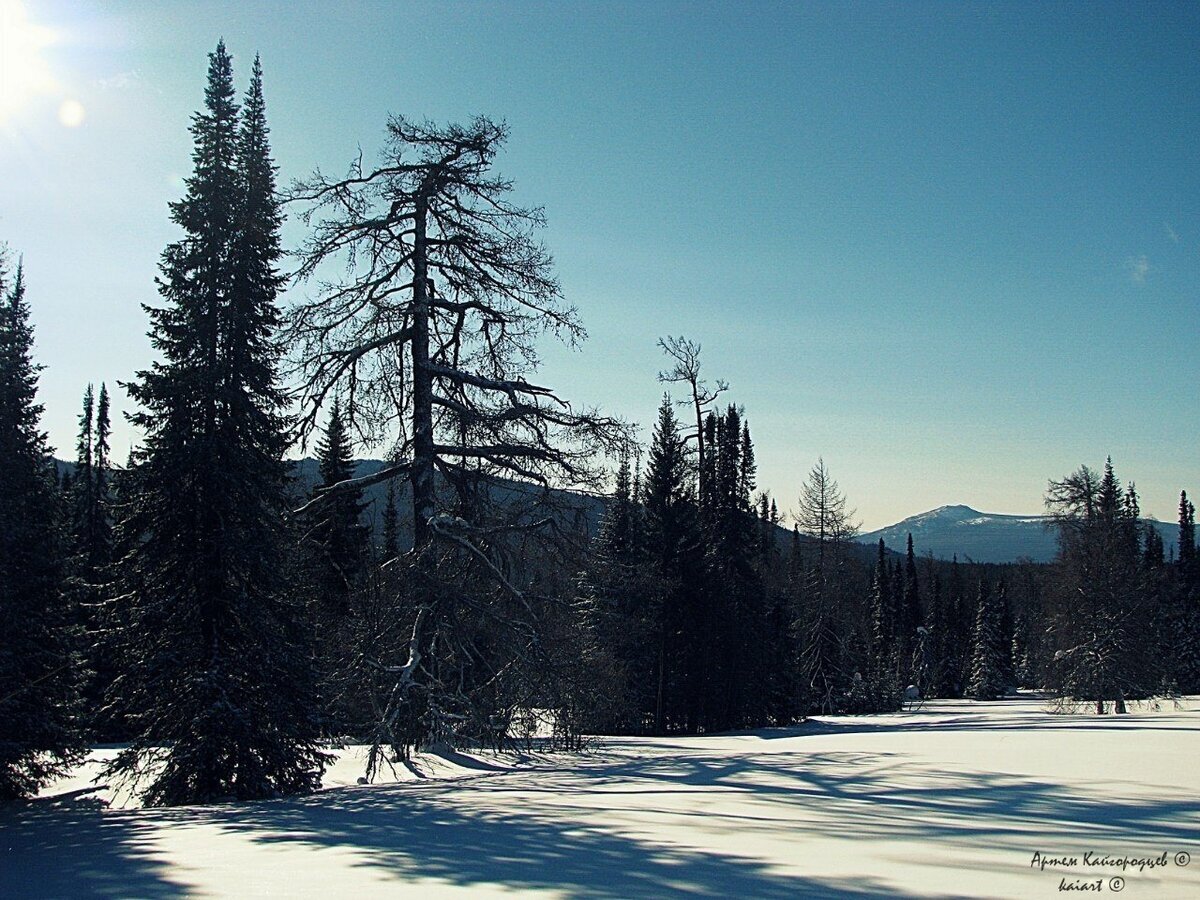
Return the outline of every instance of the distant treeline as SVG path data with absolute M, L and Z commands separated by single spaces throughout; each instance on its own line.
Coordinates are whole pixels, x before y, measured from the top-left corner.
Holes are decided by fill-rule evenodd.
M 85 391 L 74 465 L 57 467 L 43 432 L 24 268 L 0 253 L 0 777 L 0 799 L 30 795 L 78 762 L 95 740 L 124 744 L 104 770 L 153 806 L 253 799 L 314 790 L 337 741 L 369 743 L 368 773 L 432 744 L 508 746 L 552 724 L 551 746 L 575 748 L 588 733 L 696 733 L 794 723 L 811 714 L 885 712 L 914 697 L 998 698 L 1016 686 L 1045 688 L 1063 699 L 1122 711 L 1129 700 L 1200 689 L 1200 594 L 1192 505 L 1181 496 L 1177 558 L 1164 558 L 1162 536 L 1140 525 L 1136 491 L 1085 467 L 1048 487 L 1047 503 L 1060 528 L 1060 553 L 1053 565 L 986 566 L 939 562 L 854 544 L 854 513 L 822 460 L 810 472 L 790 522 L 759 484 L 746 410 L 717 402 L 728 386 L 701 378 L 700 346 L 679 336 L 660 341 L 672 367 L 659 376 L 677 395 L 665 395 L 644 462 L 627 424 L 568 402 L 534 379 L 539 335 L 584 336 L 536 236 L 543 214 L 511 203 L 509 182 L 491 170 L 508 129 L 485 118 L 447 127 L 392 117 L 383 153 L 371 169 L 357 155 L 344 179 L 318 173 L 277 191 L 258 60 L 240 104 L 224 44 L 211 53 L 203 107 L 192 119 L 193 171 L 169 215 L 182 235 L 161 254 L 158 305 L 145 307 L 158 360 L 126 382 L 141 440 L 122 469 L 111 462 L 108 389 Z M 313 294 L 280 310 L 283 201 L 308 225 L 294 277 Z M 383 462 L 356 468 L 354 449 L 382 449 Z M 315 443 L 316 472 L 285 457 Z

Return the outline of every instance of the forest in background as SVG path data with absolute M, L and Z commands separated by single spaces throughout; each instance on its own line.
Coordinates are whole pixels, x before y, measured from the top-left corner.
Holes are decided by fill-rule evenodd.
M 1200 691 L 1200 567 L 1195 560 L 1194 507 L 1181 493 L 1176 556 L 1164 555 L 1162 536 L 1141 522 L 1135 487 L 1120 483 L 1110 462 L 1050 480 L 1045 500 L 1061 534 L 1053 565 L 949 563 L 854 545 L 854 512 L 822 460 L 786 514 L 758 483 L 747 409 L 719 402 L 729 386 L 703 378 L 699 346 L 683 337 L 663 337 L 665 396 L 648 447 L 639 448 L 627 424 L 569 402 L 534 378 L 540 338 L 583 339 L 578 313 L 565 302 L 537 233 L 543 214 L 510 203 L 510 183 L 491 169 L 508 130 L 486 118 L 448 127 L 393 118 L 376 167 L 356 160 L 342 179 L 320 174 L 277 190 L 259 64 L 240 104 L 224 44 L 211 55 L 203 109 L 192 118 L 193 171 L 169 215 L 183 234 L 161 256 L 158 306 L 145 306 L 158 361 L 126 384 L 143 440 L 122 468 L 110 460 L 108 388 L 85 391 L 75 463 L 61 474 L 42 431 L 25 271 L 6 253 L 0 278 L 0 690 L 0 797 L 27 796 L 78 761 L 90 743 L 115 740 L 125 745 L 108 770 L 157 805 L 258 798 L 314 790 L 333 742 L 369 743 L 369 770 L 431 744 L 500 746 L 531 737 L 549 719 L 555 747 L 576 749 L 590 733 L 691 734 L 798 722 L 808 715 L 896 710 L 908 696 L 998 699 L 1019 685 L 1116 713 L 1132 701 Z M 311 491 L 299 489 L 286 453 L 315 441 L 321 480 Z M 285 204 L 308 226 L 308 239 L 288 258 L 279 243 Z M 362 490 L 388 484 L 378 530 L 364 524 Z M 386 464 L 359 476 L 352 460 L 356 449 L 384 448 Z M 284 311 L 276 301 L 289 277 L 310 294 Z

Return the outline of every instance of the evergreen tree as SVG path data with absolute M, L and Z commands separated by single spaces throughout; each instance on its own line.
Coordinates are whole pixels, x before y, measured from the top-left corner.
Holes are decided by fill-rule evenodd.
M 384 562 L 395 559 L 399 553 L 399 518 L 397 498 L 394 480 L 389 480 L 382 523 L 383 541 L 383 552 Z
M 1165 564 L 1165 545 L 1161 534 L 1153 524 L 1148 523 L 1145 525 L 1144 538 L 1143 562 L 1146 567 L 1158 569 Z
M 709 498 L 702 508 L 707 536 L 707 583 L 708 606 L 714 629 L 709 639 L 707 673 L 712 686 L 707 695 L 711 703 L 705 728 L 724 729 L 760 723 L 765 719 L 764 669 L 767 634 L 766 608 L 763 582 L 754 565 L 756 537 L 748 490 L 752 487 L 752 469 L 747 469 L 742 452 L 750 438 L 738 408 L 731 406 L 715 418 L 714 441 L 709 447 L 713 467 Z
M 287 468 L 283 460 L 285 398 L 277 382 L 278 345 L 276 339 L 280 215 L 268 145 L 260 67 L 257 62 L 240 120 L 234 95 L 231 61 L 222 42 L 210 56 L 204 110 L 193 117 L 194 169 L 182 200 L 171 205 L 172 218 L 185 234 L 163 252 L 159 285 L 165 306 L 149 308 L 152 342 L 162 357 L 128 387 L 140 410 L 130 418 L 146 435 L 129 474 L 122 521 L 130 602 L 124 611 L 123 672 L 112 691 L 123 703 L 137 734 L 109 767 L 110 774 L 149 781 L 142 798 L 152 805 L 210 802 L 229 797 L 249 799 L 310 790 L 318 785 L 325 758 L 315 745 L 311 679 L 300 610 L 284 589 L 282 524 Z
M 748 422 L 743 422 L 740 445 L 739 472 L 739 483 L 738 488 L 739 498 L 749 509 L 749 501 L 756 487 L 756 480 L 757 468 L 754 455 L 754 450 Z
M 944 681 L 938 695 L 945 697 L 960 697 L 964 694 L 966 683 L 969 678 L 973 635 L 972 630 L 973 618 L 969 613 L 964 580 L 960 565 L 955 555 L 951 563 L 946 610 L 947 621 L 946 628 Z
M 894 668 L 896 655 L 894 609 L 892 601 L 892 579 L 884 541 L 881 537 L 877 546 L 877 559 L 871 587 L 870 605 L 871 629 L 871 656 L 873 665 L 879 672 L 887 668 Z
M 32 361 L 33 333 L 21 265 L 11 277 L 4 248 L 0 246 L 0 469 L 4 474 L 0 484 L 0 801 L 31 795 L 81 758 L 77 720 L 77 664 L 69 621 L 62 595 L 62 552 L 56 472 L 39 422 L 43 408 L 36 401 L 39 366 Z
M 979 585 L 971 667 L 971 675 L 967 690 L 969 696 L 977 700 L 994 700 L 1004 695 L 1006 687 L 1004 682 L 1005 658 L 1011 653 L 1010 644 L 1004 641 L 1001 623 L 1002 614 L 1000 604 L 1003 600 L 992 593 L 981 578 Z
M 1162 657 L 1172 661 L 1170 674 L 1179 690 L 1188 694 L 1200 691 L 1200 564 L 1197 560 L 1195 537 L 1195 508 L 1185 491 L 1181 491 L 1179 509 L 1177 562 L 1173 569 L 1167 601 L 1169 607 L 1164 616 L 1163 631 L 1160 641 Z
M 901 662 L 907 664 L 913 657 L 917 635 L 917 628 L 923 625 L 922 606 L 918 574 L 916 564 L 912 536 L 909 532 L 906 543 L 906 554 L 901 585 L 901 597 L 897 617 L 898 626 L 897 649 Z
M 99 568 L 109 565 L 112 549 L 111 495 L 110 430 L 110 400 L 106 385 L 102 381 L 97 406 L 93 450 L 93 491 L 92 522 L 89 530 L 92 537 L 91 551 L 93 565 Z
M 102 384 L 98 404 L 94 401 L 93 387 L 89 383 L 84 396 L 77 447 L 76 469 L 72 485 L 72 530 L 78 565 L 78 576 L 93 587 L 105 574 L 105 569 L 111 561 L 112 541 L 109 447 L 109 401 L 106 386 Z
M 1122 492 L 1109 459 L 1100 478 L 1085 466 L 1060 481 L 1051 481 L 1046 501 L 1060 528 L 1060 548 L 1050 600 L 1051 634 L 1055 645 L 1050 680 L 1063 697 L 1095 701 L 1098 714 L 1105 711 L 1105 702 L 1111 700 L 1117 712 L 1124 712 L 1126 698 L 1146 696 L 1162 682 L 1161 665 L 1154 651 L 1154 629 L 1145 627 L 1156 618 L 1146 580 L 1137 514 L 1136 490 Z
M 1195 565 L 1196 553 L 1195 522 L 1195 507 L 1188 499 L 1186 492 L 1181 490 L 1179 508 L 1178 549 L 1177 557 L 1180 568 L 1190 575 Z
M 1029 640 L 1030 625 L 1027 617 L 1023 611 L 1018 611 L 1013 618 L 1013 634 L 1011 656 L 1013 668 L 1013 683 L 1019 687 L 1028 688 L 1034 688 L 1038 686 L 1036 679 Z
M 590 679 L 586 689 L 587 722 L 592 730 L 636 734 L 654 728 L 661 730 L 664 626 L 662 619 L 662 592 L 647 563 L 644 516 L 636 499 L 629 452 L 621 453 L 613 491 L 609 499 L 591 553 L 582 588 L 582 619 Z M 657 724 L 646 726 L 652 716 Z
M 1007 687 L 1017 684 L 1013 652 L 1016 627 L 1014 611 L 1006 582 L 1002 580 L 998 583 L 996 603 L 999 613 L 999 633 L 997 650 L 1001 665 L 1000 675 L 1002 684 Z
M 928 644 L 930 653 L 929 668 L 929 681 L 923 695 L 929 697 L 942 697 L 951 696 L 947 684 L 947 671 L 949 667 L 950 643 L 950 618 L 948 605 L 940 575 L 934 568 L 930 557 L 928 578 L 930 602 L 926 624 L 929 630 Z
M 84 698 L 90 733 L 102 740 L 124 737 L 103 712 L 103 698 L 116 673 L 109 640 L 105 604 L 113 548 L 109 467 L 109 402 L 106 387 L 102 385 L 97 405 L 93 388 L 89 383 L 84 395 L 77 446 L 76 469 L 70 492 L 69 517 L 72 548 L 68 567 L 71 604 L 81 631 L 85 675 Z
M 707 651 L 714 639 L 711 598 L 703 587 L 703 563 L 698 519 L 693 488 L 694 476 L 691 458 L 678 433 L 678 425 L 669 398 L 664 395 L 650 448 L 644 485 L 645 523 L 645 547 L 651 571 L 660 586 L 656 597 L 651 597 L 651 631 L 654 657 L 651 667 L 654 729 L 660 733 L 670 730 L 696 731 L 706 719 L 711 699 L 712 672 Z
M 365 509 L 361 488 L 351 488 L 335 492 L 329 500 L 317 507 L 318 517 L 310 532 L 310 540 L 316 555 L 313 568 L 314 589 L 318 606 L 326 618 L 339 619 L 349 611 L 351 595 L 360 584 L 365 573 L 368 550 L 368 532 L 360 520 Z M 315 490 L 318 495 L 335 485 L 354 478 L 354 462 L 340 404 L 335 400 L 324 432 L 317 448 L 321 483 Z
M 95 484 L 92 461 L 94 442 L 94 395 L 93 386 L 88 384 L 83 399 L 83 409 L 79 419 L 79 431 L 77 440 L 75 477 L 72 482 L 73 507 L 72 528 L 77 545 L 84 547 L 90 546 L 89 533 L 93 517 L 92 512 Z

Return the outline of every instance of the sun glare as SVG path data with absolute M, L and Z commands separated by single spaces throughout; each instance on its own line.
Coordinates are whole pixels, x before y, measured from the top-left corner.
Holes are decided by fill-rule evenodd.
M 52 30 L 31 22 L 20 0 L 0 0 L 0 124 L 5 123 L 26 104 L 37 96 L 53 92 L 58 86 L 42 54 L 43 49 L 54 43 L 55 35 Z

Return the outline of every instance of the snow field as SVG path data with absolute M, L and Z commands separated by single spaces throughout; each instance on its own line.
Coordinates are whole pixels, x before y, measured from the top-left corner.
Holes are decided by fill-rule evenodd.
M 362 748 L 344 750 L 326 775 L 326 789 L 312 796 L 244 805 L 142 811 L 106 791 L 86 791 L 90 764 L 31 803 L 0 812 L 0 897 L 512 897 L 1056 897 L 1076 882 L 1130 898 L 1200 897 L 1200 704 L 1192 697 L 1180 709 L 1138 710 L 1129 716 L 1053 715 L 1036 699 L 1003 702 L 935 701 L 919 712 L 859 717 L 824 717 L 793 728 L 699 737 L 605 738 L 589 753 L 516 757 L 479 754 L 425 754 L 388 784 L 360 785 Z M 1124 857 L 1152 859 L 1154 867 L 1120 866 Z M 1034 854 L 1060 861 L 1042 868 Z

